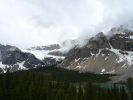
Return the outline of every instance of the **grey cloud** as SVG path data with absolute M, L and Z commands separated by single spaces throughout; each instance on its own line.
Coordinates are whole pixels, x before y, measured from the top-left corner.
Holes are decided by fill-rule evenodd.
M 14 45 L 21 47 L 27 47 L 37 45 L 43 45 L 58 42 L 75 37 L 80 37 L 91 36 L 100 31 L 107 31 L 112 27 L 127 23 L 128 21 L 132 20 L 133 16 L 133 5 L 132 7 L 133 1 L 131 0 L 0 0 L 0 41 L 1 43 Z

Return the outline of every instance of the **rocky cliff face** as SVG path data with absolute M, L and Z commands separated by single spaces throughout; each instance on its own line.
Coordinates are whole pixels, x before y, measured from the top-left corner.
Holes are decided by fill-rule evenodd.
M 119 78 L 120 80 L 125 79 L 125 77 L 128 77 L 133 76 L 133 32 L 125 29 L 122 29 L 118 28 L 117 31 L 112 29 L 111 31 L 110 31 L 112 35 L 110 36 L 109 37 L 104 35 L 104 33 L 99 33 L 95 36 L 89 39 L 88 40 L 87 44 L 80 48 L 76 46 L 71 49 L 66 55 L 66 57 L 64 61 L 59 65 L 59 67 L 63 67 L 68 69 L 75 70 L 82 72 L 89 72 L 101 74 L 116 74 L 120 75 Z M 130 75 L 128 72 L 129 68 L 130 70 Z M 124 78 L 121 76 L 124 75 Z M 132 72 L 131 70 L 132 68 Z
M 90 72 L 100 74 L 115 74 L 119 76 L 112 77 L 113 82 L 114 81 L 118 81 L 126 79 L 129 77 L 133 77 L 133 29 L 129 29 L 122 26 L 121 26 L 117 28 L 113 28 L 109 31 L 107 35 L 106 35 L 102 32 L 99 33 L 95 36 L 91 38 L 85 40 L 86 44 L 84 46 L 78 45 L 79 41 L 78 39 L 70 41 L 67 41 L 63 42 L 63 46 L 64 46 L 70 51 L 66 52 L 62 52 L 60 46 L 58 45 L 53 45 L 34 48 L 30 49 L 26 52 L 21 51 L 21 50 L 16 47 L 8 45 L 4 46 L 5 45 L 0 45 L 0 73 L 6 72 L 8 69 L 11 73 L 12 72 L 20 70 L 24 70 L 33 68 L 51 66 L 59 64 L 58 65 L 57 67 L 61 67 L 72 70 L 76 70 L 80 72 Z M 71 44 L 71 49 L 66 47 L 70 44 Z M 65 55 L 65 60 L 64 58 Z
M 36 58 L 33 54 L 25 52 L 23 52 L 19 49 L 16 47 L 8 45 L 4 46 L 5 45 L 0 45 L 0 70 L 1 74 L 3 72 L 5 73 L 8 69 L 11 73 L 12 72 L 20 70 L 25 70 L 33 68 L 42 67 L 51 66 L 56 63 L 55 62 L 52 58 L 50 60 L 50 58 L 46 60 L 44 59 L 45 60 L 40 60 Z

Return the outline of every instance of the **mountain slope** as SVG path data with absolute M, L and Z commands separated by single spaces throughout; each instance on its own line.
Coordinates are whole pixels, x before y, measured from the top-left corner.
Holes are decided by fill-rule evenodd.
M 0 71 L 5 73 L 6 72 L 9 70 L 11 72 L 17 71 L 20 70 L 24 70 L 32 68 L 41 67 L 47 66 L 45 64 L 45 63 L 35 57 L 33 54 L 29 53 L 23 52 L 19 49 L 16 47 L 8 45 L 4 46 L 6 45 L 0 45 Z
M 109 74 L 107 73 L 114 74 L 118 74 L 120 79 L 121 80 L 125 79 L 131 76 L 133 76 L 133 36 L 133 31 L 132 31 L 128 29 L 124 29 L 123 27 L 118 27 L 120 28 L 112 29 L 109 33 L 110 36 L 107 35 L 106 37 L 102 32 L 97 34 L 97 35 L 89 39 L 88 40 L 87 44 L 82 47 L 80 47 L 76 46 L 69 51 L 66 55 L 66 56 L 65 60 L 57 67 L 63 67 L 72 70 L 77 70 L 80 72 L 91 72 L 99 74 Z M 130 74 L 128 73 L 130 70 Z

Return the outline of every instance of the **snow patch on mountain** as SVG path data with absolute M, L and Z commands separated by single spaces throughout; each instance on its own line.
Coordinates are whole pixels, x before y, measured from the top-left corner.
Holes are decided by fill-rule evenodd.
M 19 70 L 28 70 L 28 68 L 24 67 L 24 65 L 25 61 L 24 61 L 20 63 L 17 63 L 18 66 L 19 64 Z
M 24 67 L 24 63 L 25 63 L 25 61 L 22 62 L 21 63 L 17 62 L 17 64 L 14 64 L 14 65 L 5 65 L 5 64 L 2 64 L 2 62 L 0 62 L 0 67 L 2 71 L 2 73 L 6 73 L 8 69 L 10 72 L 14 72 L 13 70 L 17 70 L 18 71 L 18 70 L 28 70 L 28 68 Z M 12 71 L 11 71 L 12 70 Z
M 24 50 L 22 51 L 27 52 L 34 54 L 38 59 L 42 60 L 47 57 L 52 57 L 58 59 L 56 60 L 60 59 L 64 59 L 66 57 L 61 56 L 57 56 L 49 55 L 49 51 L 50 52 L 52 51 L 51 50 Z M 57 51 L 56 50 L 52 50 L 53 51 Z
M 117 60 L 118 63 L 125 61 L 127 61 L 128 64 L 131 65 L 133 64 L 133 52 L 131 51 L 126 51 L 125 50 L 126 54 L 123 54 L 119 52 L 122 50 L 116 49 L 111 48 L 110 51 L 114 52 L 117 56 L 118 55 L 119 58 Z M 123 50 L 123 52 L 124 52 L 124 51 Z
M 8 68 L 9 68 L 9 65 L 2 64 L 2 62 L 0 62 L 0 67 L 2 71 L 2 73 L 6 73 Z

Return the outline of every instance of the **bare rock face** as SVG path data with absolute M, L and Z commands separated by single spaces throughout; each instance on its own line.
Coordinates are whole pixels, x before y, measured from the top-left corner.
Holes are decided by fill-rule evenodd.
M 112 35 L 109 39 L 109 41 L 113 48 L 118 49 L 120 49 L 126 51 L 133 51 L 133 45 L 132 47 L 133 43 L 133 32 L 132 28 L 127 27 L 123 25 L 119 26 L 121 27 L 116 28 L 116 27 L 111 29 L 109 32 L 109 34 L 113 34 Z
M 0 73 L 2 73 L 3 72 L 1 68 L 0 69 Z
M 133 64 L 133 36 L 132 34 L 133 32 L 122 28 L 117 28 L 119 29 L 113 29 L 109 32 L 112 32 L 112 34 L 109 38 L 102 33 L 102 32 L 97 34 L 96 36 L 89 39 L 88 40 L 87 44 L 82 47 L 75 46 L 66 54 L 66 58 L 65 59 L 62 63 L 57 66 L 59 67 L 63 67 L 72 70 L 76 70 L 80 72 L 90 72 L 100 74 L 114 74 L 123 75 L 127 77 L 133 76 L 133 75 L 127 74 L 130 68 L 130 72 L 132 72 L 133 70 L 131 71 Z M 118 78 L 111 78 L 116 80 Z M 120 78 L 123 79 L 125 78 Z
M 0 45 L 0 68 L 2 72 L 6 72 L 8 70 L 12 72 L 15 71 L 26 69 L 39 67 L 43 67 L 46 66 L 43 61 L 40 60 L 36 58 L 33 54 L 29 53 L 23 52 L 19 49 L 16 47 L 8 45 L 4 46 L 5 45 Z
M 82 48 L 77 45 L 79 44 L 76 44 L 77 42 L 73 40 L 74 41 L 70 41 L 71 43 L 69 44 L 74 44 L 74 47 L 73 48 L 69 50 L 69 52 L 65 54 L 65 53 L 57 52 L 53 51 L 55 52 L 51 52 L 48 54 L 55 55 L 62 55 L 66 57 L 62 64 L 64 64 L 61 66 L 68 66 L 70 62 L 76 59 L 81 58 L 86 58 L 92 56 L 92 54 L 97 54 L 99 51 L 99 49 L 104 48 L 110 48 L 110 46 L 107 39 L 105 35 L 101 32 L 102 33 L 99 33 L 94 37 L 91 38 L 86 45 L 82 47 Z M 68 44 L 66 42 L 65 41 L 64 45 Z
M 1 50 L 2 54 L 2 63 L 6 65 L 12 65 L 18 63 L 16 62 L 20 62 L 20 63 L 24 61 L 26 62 L 24 63 L 28 63 L 31 64 L 31 62 L 35 65 L 39 64 L 42 62 L 40 61 L 36 58 L 35 57 L 34 55 L 29 53 L 25 53 L 18 49 L 19 48 L 14 48 L 14 50 L 10 50 L 13 48 L 10 48 L 8 49 Z M 31 67 L 33 67 L 32 64 Z M 25 67 L 27 67 L 26 65 Z
M 109 41 L 110 41 L 110 45 L 111 44 L 113 48 L 118 49 L 124 50 L 127 51 L 133 51 L 133 39 L 129 37 L 132 37 L 132 35 L 124 34 L 116 34 L 112 36 Z
M 63 66 L 66 65 L 68 66 L 70 64 L 68 63 L 76 59 L 81 58 L 85 58 L 90 57 L 94 54 L 97 54 L 99 51 L 99 49 L 106 48 L 110 48 L 109 42 L 108 41 L 106 37 L 103 33 L 100 33 L 95 36 L 97 37 L 92 37 L 84 47 L 80 48 L 76 46 L 69 51 L 66 55 L 66 57 L 63 63 Z
M 28 57 L 28 58 L 23 65 L 27 68 L 31 68 L 44 67 L 46 66 L 43 62 L 37 59 L 33 54 L 29 54 Z
M 76 46 L 69 51 L 66 55 L 66 57 L 64 61 L 63 61 L 61 65 L 58 66 L 62 66 L 66 67 L 72 65 L 71 62 L 75 62 L 75 59 L 82 59 L 92 57 L 90 56 L 95 55 L 99 53 L 99 49 L 111 48 L 109 43 L 105 35 L 101 32 L 102 33 L 98 33 L 95 37 L 92 37 L 84 47 L 80 48 Z M 78 66 L 77 64 L 75 67 Z
M 89 41 L 89 42 L 86 46 L 91 49 L 99 49 L 106 48 L 110 48 L 109 42 L 108 41 L 105 35 L 101 32 L 102 33 L 98 33 L 95 37 L 92 37 Z
M 46 59 L 45 57 L 43 61 L 46 66 L 47 64 L 47 67 L 52 66 L 54 66 L 62 62 L 62 59 L 58 59 L 58 61 L 56 58 L 50 57 L 46 57 Z

